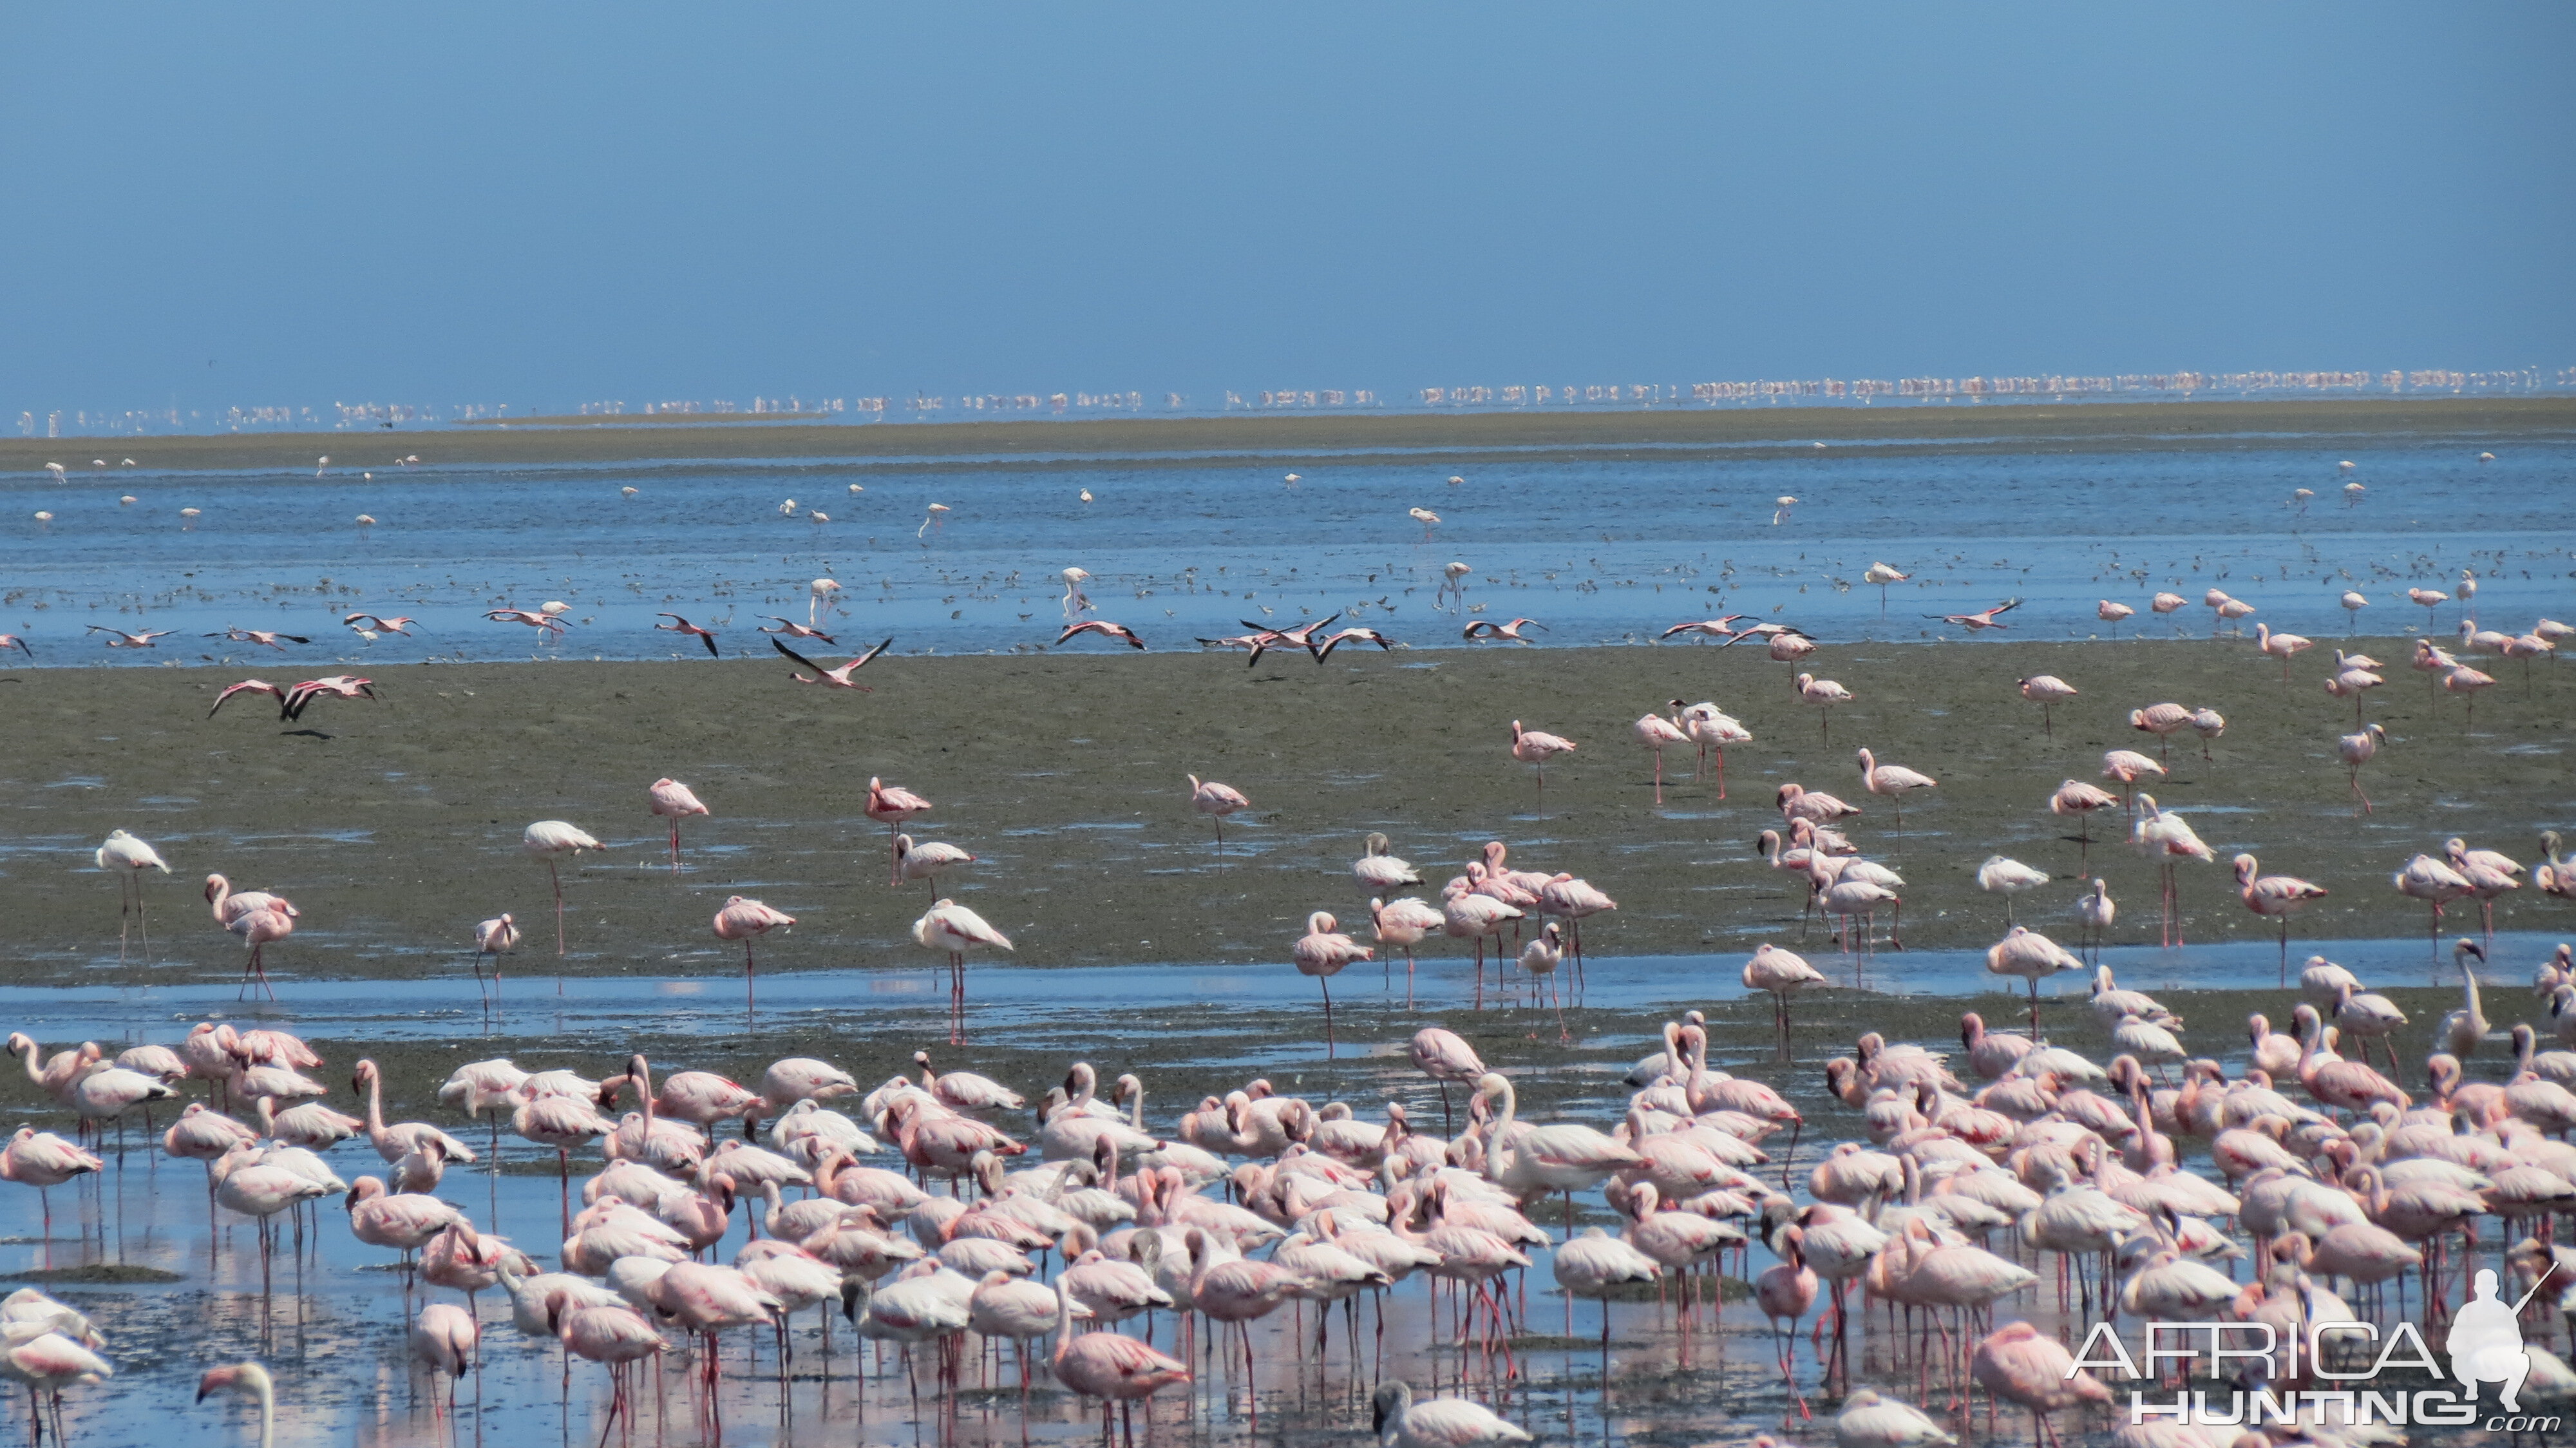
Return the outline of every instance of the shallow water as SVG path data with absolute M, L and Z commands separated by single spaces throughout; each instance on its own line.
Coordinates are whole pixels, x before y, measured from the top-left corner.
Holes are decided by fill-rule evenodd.
M 283 1246 L 264 1294 L 255 1230 L 231 1217 L 210 1235 L 200 1169 L 137 1149 L 108 1173 L 53 1192 L 54 1238 L 43 1242 L 35 1193 L 0 1189 L 0 1273 L 109 1260 L 180 1273 L 170 1285 L 57 1287 L 110 1333 L 116 1380 L 69 1395 L 73 1442 L 167 1443 L 172 1421 L 194 1436 L 225 1415 L 185 1401 L 204 1366 L 256 1354 L 280 1372 L 290 1403 L 281 1442 L 403 1444 L 447 1442 L 426 1382 L 406 1372 L 401 1325 L 414 1309 L 383 1253 L 354 1242 L 328 1199 L 300 1258 Z M 1196 1395 L 1167 1394 L 1151 1428 L 1156 1442 L 1355 1442 L 1375 1377 L 1457 1384 L 1552 1441 L 1670 1444 L 1741 1441 L 1792 1414 L 1760 1316 L 1742 1301 L 1694 1319 L 1688 1332 L 1649 1300 L 1613 1305 L 1610 1399 L 1600 1392 L 1600 1308 L 1556 1296 L 1542 1257 L 1521 1307 L 1517 1381 L 1456 1348 L 1457 1331 L 1418 1281 L 1361 1310 L 1357 1368 L 1337 1315 L 1330 1368 L 1294 1367 L 1285 1314 L 1255 1329 L 1260 1425 L 1223 1366 L 1203 1372 Z M 1234 1081 L 1264 1071 L 1313 1096 L 1412 1096 L 1417 1122 L 1440 1109 L 1400 1048 L 1418 1015 L 1399 1007 L 1403 982 L 1360 965 L 1338 979 L 1340 1057 L 1322 1061 L 1309 1022 L 1314 984 L 1287 971 L 1162 965 L 1049 971 L 978 966 L 970 972 L 971 1030 L 982 1041 L 1082 1052 L 1109 1040 L 1156 1062 L 1148 1082 L 1185 1071 Z M 567 979 L 516 976 L 489 1009 L 469 981 L 283 981 L 283 1005 L 235 1007 L 227 987 L 0 991 L 7 1018 L 44 1041 L 174 1039 L 195 1019 L 228 1017 L 383 1052 L 407 1043 L 548 1064 L 602 1054 L 602 1042 L 715 1040 L 738 1032 L 743 999 L 729 984 L 686 978 Z M 914 1418 L 908 1382 L 890 1357 L 859 1379 L 846 1323 L 828 1353 L 811 1312 L 797 1324 L 790 1385 L 780 1388 L 772 1343 L 726 1339 L 722 1441 L 742 1444 L 939 1442 L 936 1419 Z M 1590 963 L 1584 1007 L 1634 1025 L 1633 1034 L 1594 1032 L 1585 1051 L 1512 1066 L 1545 1113 L 1610 1126 L 1626 1091 L 1614 1074 L 1651 1038 L 1652 1024 L 1690 1004 L 1738 997 L 1733 957 L 1601 958 Z M 597 1442 L 608 1400 L 600 1370 L 578 1365 L 568 1396 L 545 1345 L 515 1334 L 499 1292 L 484 1294 L 484 1372 L 466 1383 L 458 1441 L 527 1446 Z M 936 1040 L 945 1009 L 932 975 L 916 971 L 803 972 L 760 982 L 760 1030 L 774 1050 L 855 1030 L 907 1040 Z M 551 1154 L 505 1139 L 506 1174 L 454 1167 L 439 1193 L 546 1261 L 560 1230 Z M 1006 1353 L 981 1392 L 972 1366 L 951 1442 L 1088 1441 L 1097 1423 L 1042 1386 L 1025 1423 Z M 2107 951 L 2125 984 L 2160 989 L 2243 984 L 2273 964 L 2269 947 Z M 1882 954 L 1877 975 L 1917 994 L 1968 994 L 1993 986 L 1970 952 Z M 645 1391 L 640 1442 L 712 1441 L 676 1353 L 659 1392 Z M 2377 982 L 2407 984 L 2424 961 L 2421 941 L 2339 942 L 2334 956 Z M 1810 1085 L 1813 1065 L 1736 1064 L 1786 1088 L 1811 1113 L 1811 1142 L 1851 1133 Z M 1440 961 L 1414 981 L 1422 1011 L 1461 1021 L 1473 983 L 1457 961 Z M 1869 1343 L 1862 1378 L 1912 1397 L 1918 1368 L 1884 1334 Z M 2490 983 L 2509 986 L 2551 943 L 2538 935 L 2498 937 Z M 330 1153 L 344 1178 L 383 1170 L 362 1137 Z M 1802 1339 L 1795 1363 L 1805 1391 L 1817 1391 L 1818 1363 Z M 1849 1008 L 1884 1023 L 1896 1003 L 1851 995 Z M 1857 963 L 1820 949 L 1812 957 L 1844 984 Z M 2008 1309 L 2054 1321 L 2036 1289 Z M 448 1123 L 480 1150 L 493 1142 L 482 1127 Z M 1511 1018 L 1543 1030 L 1545 1014 L 1524 1008 Z M 1582 1220 L 1609 1221 L 1589 1192 Z M 746 1239 L 740 1222 L 720 1261 Z
M 2479 569 L 2481 618 L 2516 630 L 2563 602 L 2576 531 L 2546 517 L 2497 533 L 2493 497 L 2542 492 L 2566 478 L 2576 445 L 2554 437 L 2505 445 L 2490 465 L 2456 442 L 2279 450 L 1877 454 L 1848 446 L 1797 458 L 1663 460 L 1631 448 L 1592 461 L 1485 457 L 1449 487 L 1450 463 L 1309 464 L 1293 490 L 1271 463 L 1211 458 L 1180 466 L 870 465 L 789 462 L 385 469 L 373 477 L 123 471 L 94 483 L 0 482 L 0 532 L 11 567 L 0 623 L 30 635 L 39 665 L 229 661 L 290 671 L 329 659 L 385 664 L 429 658 L 698 657 L 700 642 L 652 630 L 662 609 L 720 630 L 726 653 L 766 652 L 761 615 L 808 618 L 808 581 L 828 575 L 844 585 L 833 631 L 850 651 L 890 636 L 900 652 L 1003 652 L 1049 644 L 1063 623 L 1061 568 L 1084 567 L 1099 617 L 1130 624 L 1158 648 L 1336 613 L 1418 647 L 1454 646 L 1466 620 L 1536 616 L 1549 646 L 1648 641 L 1674 622 L 1738 612 L 1795 623 L 1823 639 L 1917 640 L 1959 632 L 1930 617 L 2020 599 L 2007 638 L 2108 635 L 2091 606 L 2105 596 L 2140 610 L 2119 632 L 2207 632 L 2210 586 L 2257 604 L 2256 621 L 2330 640 L 2350 625 L 2337 595 L 2361 589 L 2374 629 L 2456 627 L 2454 607 L 2426 617 L 2404 599 L 2409 584 L 2450 589 L 2465 565 Z M 569 602 L 570 636 L 548 649 L 482 610 Z M 352 610 L 417 616 L 419 632 L 363 642 L 337 622 Z M 199 636 L 231 626 L 297 631 L 315 642 L 281 652 Z M 89 624 L 177 630 L 150 650 L 103 650 Z M 1436 608 L 1445 563 L 1471 563 L 1463 605 Z M 1880 559 L 1915 575 L 1882 595 L 1859 575 Z M 2145 609 L 2159 588 L 2192 600 L 2170 620 Z M 1444 518 L 1427 541 L 1412 506 Z M 2343 500 L 2348 478 L 2368 486 L 2358 505 Z M 1802 500 L 1776 526 L 1775 496 Z M 930 502 L 953 510 L 924 533 Z

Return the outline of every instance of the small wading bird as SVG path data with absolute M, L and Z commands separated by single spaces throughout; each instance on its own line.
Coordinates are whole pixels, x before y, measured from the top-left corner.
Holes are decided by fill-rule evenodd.
M 1069 624 L 1054 642 L 1054 646 L 1060 646 L 1072 639 L 1087 634 L 1095 635 L 1121 643 L 1137 650 L 1144 650 L 1148 647 L 1133 631 L 1123 625 L 1103 620 L 1086 620 Z
M 657 616 L 672 620 L 671 624 L 653 625 L 654 631 L 667 631 L 682 635 L 699 637 L 711 656 L 720 657 L 715 634 L 674 613 L 661 612 Z
M 2003 629 L 2009 626 L 1998 621 L 1997 616 L 2020 606 L 2021 600 L 2016 598 L 1977 612 L 1945 615 L 1924 615 L 1977 632 L 1988 629 Z
M 352 676 L 329 676 L 299 683 L 288 690 L 262 680 L 246 680 L 227 687 L 219 695 L 207 717 L 211 719 L 229 698 L 238 693 L 263 694 L 280 699 L 280 721 L 296 721 L 310 704 L 323 697 L 376 699 L 371 680 Z
M 780 639 L 772 638 L 772 646 L 777 652 L 814 673 L 811 677 L 791 671 L 790 678 L 796 682 L 872 692 L 872 686 L 855 685 L 852 676 L 891 646 L 890 637 L 838 668 L 828 669 L 788 648 Z
M 90 624 L 88 631 L 94 633 L 105 633 L 111 636 L 106 641 L 106 646 L 112 648 L 149 648 L 155 646 L 154 642 L 157 638 L 172 635 L 174 630 L 150 630 L 131 632 Z
M 311 644 L 311 638 L 274 631 L 251 630 L 228 626 L 225 630 L 204 634 L 208 638 L 223 638 L 233 641 L 262 645 L 283 650 L 282 640 L 303 644 Z

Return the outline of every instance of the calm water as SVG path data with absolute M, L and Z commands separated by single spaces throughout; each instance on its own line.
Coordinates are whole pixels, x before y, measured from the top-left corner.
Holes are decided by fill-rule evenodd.
M 1537 617 L 1556 646 L 1649 639 L 1671 623 L 1734 611 L 1794 621 L 1824 639 L 1937 637 L 1936 614 L 2024 599 L 2007 637 L 2081 637 L 2105 631 L 2091 605 L 2104 596 L 2140 607 L 2130 630 L 2209 629 L 2201 592 L 2214 585 L 2259 606 L 2258 621 L 2319 636 L 2345 632 L 2344 588 L 2372 597 L 2364 626 L 2384 633 L 2429 622 L 2402 594 L 2410 582 L 2448 588 L 2464 565 L 2479 569 L 2484 621 L 2521 628 L 2561 602 L 2576 558 L 2576 527 L 2516 501 L 2545 495 L 2571 475 L 2576 439 L 2505 446 L 2489 465 L 2460 444 L 2198 453 L 1878 454 L 1848 446 L 1790 459 L 1537 461 L 1500 453 L 1456 470 L 1451 461 L 1310 463 L 1292 490 L 1275 464 L 1217 457 L 1185 466 L 869 465 L 725 462 L 534 468 L 336 468 L 327 476 L 126 470 L 0 483 L 0 626 L 29 634 L 41 664 L 240 660 L 514 658 L 535 652 L 530 630 L 480 619 L 482 609 L 564 600 L 576 625 L 554 652 L 577 657 L 697 656 L 700 644 L 651 631 L 660 609 L 724 630 L 727 653 L 761 649 L 759 614 L 806 618 L 810 579 L 842 583 L 844 645 L 893 636 L 898 651 L 986 652 L 1046 645 L 1063 623 L 1061 569 L 1087 568 L 1098 616 L 1134 626 L 1156 648 L 1337 611 L 1417 646 L 1455 645 L 1463 618 Z M 317 641 L 282 656 L 198 636 L 229 625 L 303 632 Z M 421 633 L 363 643 L 336 623 L 355 609 L 419 617 Z M 101 649 L 89 623 L 178 630 L 152 651 Z M 1464 609 L 1434 610 L 1444 564 L 1470 563 Z M 1883 599 L 1859 574 L 1878 559 L 1915 574 Z M 2146 596 L 2164 588 L 2194 601 L 2171 621 L 2146 615 Z M 1444 518 L 1426 542 L 1414 506 Z M 435 435 L 402 440 L 435 458 Z M 1778 495 L 1802 500 L 1774 525 Z M 953 510 L 922 533 L 932 502 Z M 2369 490 L 2348 506 L 2347 479 Z

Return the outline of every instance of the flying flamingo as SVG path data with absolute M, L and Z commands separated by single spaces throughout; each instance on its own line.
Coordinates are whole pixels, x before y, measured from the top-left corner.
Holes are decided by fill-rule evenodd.
M 1654 763 L 1654 803 L 1659 807 L 1663 802 L 1661 768 L 1661 752 L 1666 745 L 1689 743 L 1689 736 L 1677 724 L 1661 715 L 1650 712 L 1638 719 L 1632 728 L 1639 743 L 1651 751 Z
M 811 626 L 797 623 L 784 617 L 766 615 L 758 616 L 779 624 L 779 629 L 759 628 L 756 632 L 800 639 L 813 638 L 828 644 L 836 644 L 836 639 L 831 635 Z
M 855 684 L 852 676 L 890 647 L 892 641 L 890 637 L 838 668 L 827 669 L 788 648 L 777 638 L 772 639 L 774 649 L 795 663 L 813 671 L 811 678 L 791 670 L 790 678 L 797 682 L 872 692 L 872 687 Z
M 1857 758 L 1868 792 L 1889 797 L 1894 803 L 1896 828 L 1901 829 L 1901 802 L 1903 794 L 1911 790 L 1936 787 L 1937 782 L 1934 778 L 1901 766 L 1878 765 L 1871 750 L 1865 747 L 1857 750 Z
M 970 950 L 990 947 L 1014 952 L 1012 942 L 975 912 L 944 897 L 913 924 L 913 937 L 922 948 L 946 955 L 952 978 L 952 1016 L 950 1044 L 964 1044 L 964 959 Z
M 1662 640 L 1686 633 L 1732 640 L 1735 634 L 1732 626 L 1736 621 L 1751 616 L 1743 614 L 1731 614 L 1715 619 L 1678 623 L 1665 629 L 1658 637 Z
M 2018 607 L 2022 601 L 2016 598 L 1977 612 L 1945 615 L 1925 615 L 1954 625 L 1966 627 L 1974 632 L 1990 629 L 2005 629 L 2010 627 L 1998 621 L 1997 615 Z
M 1334 1054 L 1334 1037 L 1328 980 L 1352 963 L 1373 959 L 1376 953 L 1340 932 L 1337 920 L 1330 912 L 1316 911 L 1308 917 L 1306 933 L 1293 944 L 1290 951 L 1292 963 L 1301 974 L 1318 979 L 1323 993 L 1328 1053 L 1328 1058 Z
M 120 887 L 120 962 L 125 958 L 127 925 L 126 918 L 131 913 L 141 930 L 143 945 L 149 959 L 148 922 L 144 920 L 141 880 L 141 871 L 157 868 L 166 875 L 170 872 L 167 864 L 149 844 L 120 828 L 111 832 L 94 856 L 98 869 L 116 872 Z
M 553 891 L 558 928 L 558 956 L 565 956 L 564 915 L 558 860 L 576 856 L 583 850 L 601 851 L 605 848 L 597 839 L 570 823 L 558 820 L 542 820 L 530 824 L 523 832 L 521 847 L 524 853 L 544 860 L 548 867 Z
M 680 868 L 679 841 L 679 825 L 682 818 L 693 815 L 704 816 L 710 811 L 687 786 L 665 776 L 648 786 L 650 814 L 668 818 L 670 827 L 669 845 L 672 867 L 675 872 Z
M 1516 761 L 1537 765 L 1539 808 L 1543 810 L 1544 796 L 1544 767 L 1548 758 L 1555 754 L 1575 751 L 1577 747 L 1573 741 L 1549 733 L 1525 730 L 1519 720 L 1511 722 L 1512 738 L 1511 755 Z
M 152 648 L 156 638 L 173 635 L 174 630 L 150 630 L 129 632 L 91 624 L 89 632 L 110 634 L 105 646 L 112 648 Z
M 1192 792 L 1192 806 L 1198 812 L 1211 818 L 1214 824 L 1220 869 L 1223 865 L 1222 819 L 1249 806 L 1249 799 L 1233 787 L 1213 781 L 1202 782 L 1197 775 L 1187 775 Z
M 1907 581 L 1911 575 L 1883 562 L 1873 562 L 1863 574 L 1864 581 L 1879 586 L 1882 592 L 1882 619 L 1886 617 L 1888 605 L 1887 591 L 1892 582 Z
M 8 648 L 16 647 L 32 659 L 32 649 L 20 635 L 0 633 L 0 653 L 4 653 Z
M 539 630 L 541 642 L 550 642 L 567 628 L 567 624 L 559 615 L 542 609 L 532 610 L 503 608 L 487 611 L 484 615 L 488 620 L 519 623 Z
M 228 626 L 225 630 L 202 635 L 209 638 L 221 638 L 271 647 L 283 651 L 282 640 L 309 645 L 312 641 L 308 636 L 298 636 L 275 631 L 251 630 Z
M 755 967 L 752 942 L 772 928 L 795 925 L 796 919 L 757 900 L 736 895 L 730 897 L 713 919 L 713 930 L 718 939 L 726 941 L 738 940 L 745 944 L 746 1002 L 748 1011 L 753 999 Z
M 2327 890 L 2308 881 L 2283 875 L 2260 876 L 2256 856 L 2240 852 L 2232 861 L 2241 899 L 2247 908 L 2259 917 L 2275 918 L 2280 921 L 2280 960 L 2281 984 L 2287 986 L 2286 944 L 2287 918 L 2313 900 L 2326 897 Z
M 1123 625 L 1103 620 L 1085 620 L 1069 624 L 1054 642 L 1054 646 L 1059 646 L 1078 636 L 1092 634 L 1124 644 L 1136 650 L 1145 650 L 1147 646 L 1132 630 Z
M 364 627 L 370 631 L 410 636 L 410 626 L 419 620 L 408 616 L 385 617 L 363 612 L 355 612 L 345 616 L 342 621 L 344 625 L 353 629 L 360 628 L 363 620 Z
M 2053 723 L 2051 713 L 2054 703 L 2077 697 L 2080 691 L 2054 675 L 2036 675 L 2017 681 L 2017 687 L 2024 699 L 2042 703 L 2044 734 L 2053 737 Z
M 1383 651 L 1391 651 L 1396 645 L 1396 641 L 1374 629 L 1352 627 L 1340 630 L 1317 643 L 1310 643 L 1310 650 L 1319 666 L 1328 660 L 1333 651 L 1345 643 L 1368 643 L 1376 645 Z
M 1523 629 L 1536 628 L 1546 632 L 1546 626 L 1533 619 L 1522 617 L 1500 624 L 1487 620 L 1478 620 L 1466 625 L 1462 635 L 1466 640 L 1491 639 L 1497 641 L 1510 641 L 1527 647 L 1533 642 L 1524 636 Z
M 2107 600 L 2097 600 L 2096 614 L 2099 619 L 2113 626 L 2113 637 L 2117 637 L 2116 629 L 2118 624 L 2134 615 L 2135 609 L 2130 606 Z
M 711 631 L 695 624 L 675 613 L 661 612 L 657 616 L 672 620 L 672 623 L 653 626 L 654 631 L 667 631 L 684 636 L 698 636 L 711 656 L 720 657 L 715 634 Z

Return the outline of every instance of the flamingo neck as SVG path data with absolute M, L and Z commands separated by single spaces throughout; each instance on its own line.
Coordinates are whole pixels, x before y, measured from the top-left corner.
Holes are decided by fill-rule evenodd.
M 369 1076 L 369 1089 L 366 1128 L 371 1138 L 381 1135 L 386 1129 L 381 1109 L 381 1071 L 370 1071 Z

